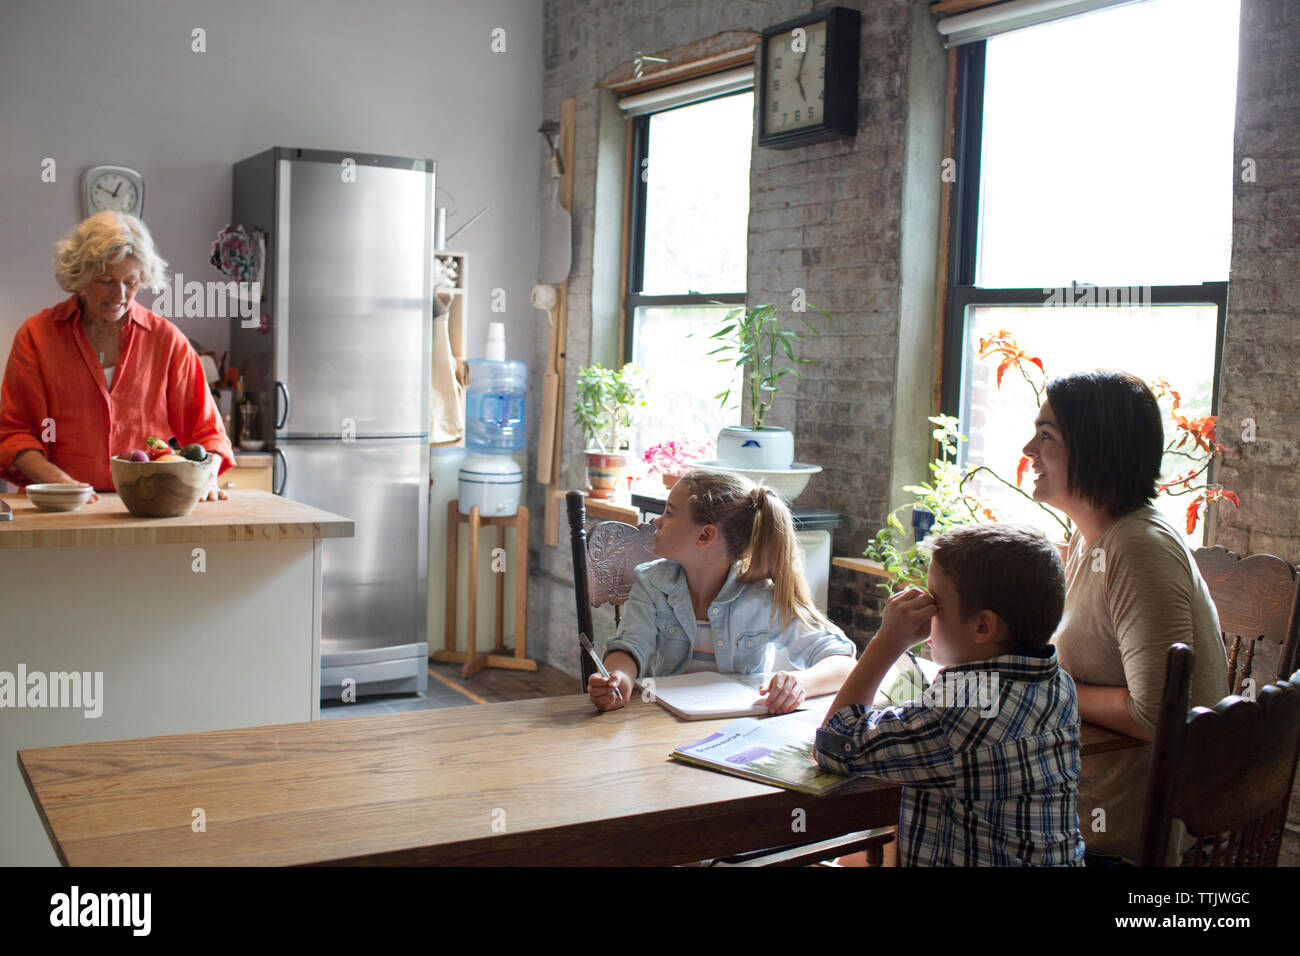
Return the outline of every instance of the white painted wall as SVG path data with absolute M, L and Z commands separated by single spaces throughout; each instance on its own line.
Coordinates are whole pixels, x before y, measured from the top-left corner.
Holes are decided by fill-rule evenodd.
M 486 205 L 489 212 L 452 243 L 472 258 L 468 356 L 482 358 L 488 320 L 493 288 L 505 289 L 508 355 L 528 358 L 537 324 L 528 297 L 537 269 L 538 199 L 542 109 L 542 4 L 536 0 L 229 0 L 6 0 L 0 4 L 0 271 L 0 368 L 7 360 L 14 332 L 27 317 L 65 297 L 52 278 L 53 242 L 81 219 L 81 176 L 93 164 L 117 164 L 139 169 L 147 180 L 144 217 L 172 271 L 202 281 L 220 278 L 207 261 L 212 241 L 229 220 L 232 163 L 276 144 L 433 158 L 438 162 L 438 205 L 455 205 L 449 232 Z M 227 346 L 227 320 L 177 319 L 182 331 L 220 354 Z M 41 182 L 41 162 L 48 156 L 57 162 L 57 182 Z M 191 30 L 206 30 L 206 53 L 191 51 Z M 505 53 L 492 52 L 492 30 L 505 30 Z M 144 291 L 139 300 L 149 306 L 155 295 Z

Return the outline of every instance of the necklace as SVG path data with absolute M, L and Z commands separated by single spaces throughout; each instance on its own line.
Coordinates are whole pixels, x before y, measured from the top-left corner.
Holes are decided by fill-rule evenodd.
M 120 325 L 105 329 L 99 328 L 83 320 L 82 327 L 93 349 L 97 353 L 101 366 L 105 363 L 107 355 L 112 355 L 115 363 L 119 352 L 121 329 Z

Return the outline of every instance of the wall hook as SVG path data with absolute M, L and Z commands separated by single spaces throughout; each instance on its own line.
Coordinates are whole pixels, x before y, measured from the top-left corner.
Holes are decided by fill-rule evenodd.
M 643 75 L 645 63 L 666 63 L 670 61 L 666 58 L 650 55 L 637 51 L 634 57 L 634 74 L 636 78 L 641 78 Z

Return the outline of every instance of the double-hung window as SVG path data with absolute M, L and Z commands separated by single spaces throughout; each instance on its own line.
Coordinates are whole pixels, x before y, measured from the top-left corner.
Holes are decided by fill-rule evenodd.
M 1036 412 L 1032 391 L 1013 375 L 996 384 L 997 361 L 977 360 L 980 339 L 1007 329 L 1026 352 L 1041 359 L 1050 377 L 1095 368 L 1122 368 L 1150 381 L 1162 377 L 1181 394 L 1181 410 L 1189 418 L 1216 413 L 1232 229 L 1233 139 L 1239 9 L 1236 0 L 1147 0 L 990 37 L 959 47 L 947 301 L 944 329 L 943 406 L 962 420 L 965 459 L 1012 477 Z M 1005 516 L 1050 529 L 1054 524 L 1040 510 L 985 478 L 974 490 L 998 501 Z M 1156 503 L 1180 529 L 1190 497 L 1160 497 Z M 1185 459 L 1166 455 L 1163 475 L 1187 470 Z
M 749 176 L 754 102 L 751 70 L 727 73 L 714 85 L 705 84 L 704 98 L 678 105 L 670 90 L 635 98 L 642 106 L 622 104 L 633 115 L 632 174 L 625 295 L 624 360 L 634 362 L 648 373 L 647 403 L 635 445 L 643 449 L 665 440 L 712 442 L 720 426 L 740 423 L 735 408 L 721 409 L 716 396 L 730 387 L 737 396 L 741 370 L 721 364 L 707 353 L 717 346 L 709 338 L 729 309 L 745 304 Z

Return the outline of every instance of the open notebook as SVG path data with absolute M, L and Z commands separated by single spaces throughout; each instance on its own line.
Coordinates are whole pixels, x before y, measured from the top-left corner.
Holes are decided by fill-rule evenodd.
M 698 672 L 636 681 L 645 699 L 654 701 L 682 720 L 695 720 L 766 715 L 767 710 L 757 690 L 771 677 L 770 673 L 745 675 L 710 672 Z M 873 706 L 882 707 L 915 699 L 933 679 L 939 668 L 930 661 L 905 655 L 888 671 Z M 809 699 L 800 709 L 819 706 L 823 712 L 833 699 L 833 695 Z

